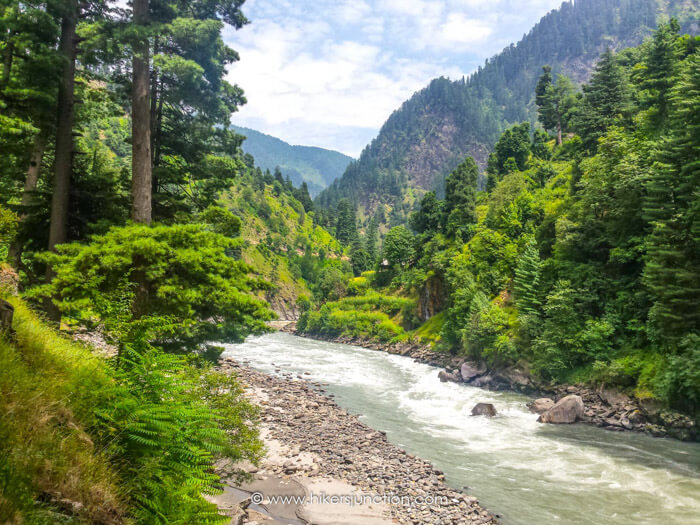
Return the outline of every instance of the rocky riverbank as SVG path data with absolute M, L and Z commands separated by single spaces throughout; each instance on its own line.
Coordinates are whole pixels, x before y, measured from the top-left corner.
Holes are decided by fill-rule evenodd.
M 485 364 L 468 361 L 462 356 L 454 356 L 433 350 L 425 345 L 413 343 L 384 343 L 347 337 L 325 337 L 312 334 L 297 333 L 295 323 L 289 323 L 282 329 L 287 332 L 320 340 L 352 345 L 409 357 L 419 362 L 432 365 L 443 369 L 438 374 L 439 380 L 463 383 L 491 390 L 505 390 L 516 391 L 536 397 L 547 397 L 557 402 L 569 395 L 576 395 L 582 398 L 584 406 L 583 415 L 578 421 L 613 431 L 630 431 L 643 432 L 656 437 L 669 437 L 686 441 L 697 441 L 700 437 L 696 421 L 686 415 L 664 409 L 661 405 L 653 400 L 641 400 L 604 386 L 594 388 L 584 385 L 548 385 L 537 381 L 525 368 L 514 366 L 502 369 L 490 369 Z
M 367 426 L 341 408 L 329 397 L 324 394 L 321 384 L 306 381 L 303 376 L 272 376 L 255 371 L 228 357 L 220 364 L 221 369 L 235 373 L 262 410 L 263 432 L 268 448 L 279 449 L 266 457 L 260 469 L 251 469 L 257 482 L 273 483 L 273 491 L 290 490 L 290 484 L 295 484 L 299 493 L 345 494 L 352 489 L 358 495 L 371 496 L 382 501 L 349 510 L 363 513 L 364 517 L 356 519 L 356 523 L 453 524 L 497 524 L 497 518 L 481 507 L 476 499 L 446 485 L 444 475 L 427 462 L 409 454 L 387 441 L 386 435 Z M 354 523 L 335 506 L 317 505 L 302 505 L 294 511 L 301 523 Z M 263 522 L 266 518 L 253 510 L 257 523 Z M 284 450 L 280 453 L 278 444 L 283 444 Z

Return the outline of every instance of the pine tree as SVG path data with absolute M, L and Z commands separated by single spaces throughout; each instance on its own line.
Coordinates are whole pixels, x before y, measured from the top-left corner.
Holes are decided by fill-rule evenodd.
M 305 180 L 301 185 L 297 193 L 298 197 L 297 197 L 303 206 L 305 211 L 308 213 L 314 210 L 313 202 L 310 196 L 307 184 Z
M 335 228 L 336 238 L 342 243 L 348 245 L 357 238 L 357 230 L 355 210 L 354 208 L 348 199 L 341 199 L 338 204 L 336 215 L 336 230 Z
M 602 54 L 589 83 L 583 87 L 584 95 L 576 126 L 576 130 L 581 137 L 586 148 L 593 153 L 596 149 L 598 139 L 613 125 L 617 123 L 625 123 L 629 117 L 630 107 L 630 97 L 628 81 L 622 67 L 618 64 L 615 56 L 609 48 Z
M 447 234 L 454 237 L 459 236 L 465 243 L 472 235 L 473 226 L 477 223 L 476 209 L 476 199 L 477 183 L 479 170 L 473 158 L 469 157 L 464 161 L 446 178 L 444 221 Z
M 653 126 L 658 129 L 668 118 L 670 92 L 676 79 L 677 67 L 679 63 L 679 49 L 678 40 L 679 24 L 674 18 L 668 24 L 661 25 L 655 33 L 647 51 L 641 75 L 642 101 L 643 107 L 650 108 L 650 116 Z
M 378 220 L 376 216 L 374 216 L 370 219 L 365 236 L 365 248 L 369 256 L 371 261 L 374 262 L 377 260 L 378 252 L 377 245 L 378 247 Z
M 438 200 L 434 191 L 430 191 L 422 198 L 419 210 L 412 213 L 409 219 L 410 227 L 417 233 L 436 233 L 440 230 L 441 226 L 444 222 L 443 212 L 444 204 L 442 201 Z
M 521 256 L 516 269 L 513 285 L 514 297 L 519 310 L 521 313 L 536 315 L 541 307 L 541 302 L 539 298 L 539 286 L 541 262 L 537 243 L 532 239 L 526 246 Z
M 574 90 L 572 83 L 568 78 L 562 75 L 558 75 L 556 84 L 552 83 L 551 66 L 545 66 L 541 77 L 536 89 L 536 102 L 538 110 L 538 119 L 547 131 L 556 131 L 558 145 L 562 145 L 562 131 L 568 131 L 571 111 L 575 103 Z
M 669 134 L 662 141 L 658 149 L 658 158 L 647 186 L 647 197 L 644 203 L 645 218 L 651 222 L 654 228 L 647 241 L 647 257 L 643 279 L 654 301 L 650 314 L 652 332 L 664 340 L 673 342 L 688 332 L 700 330 L 700 195 L 698 191 L 700 184 L 700 58 L 696 55 L 685 60 L 679 80 L 671 91 L 669 113 Z

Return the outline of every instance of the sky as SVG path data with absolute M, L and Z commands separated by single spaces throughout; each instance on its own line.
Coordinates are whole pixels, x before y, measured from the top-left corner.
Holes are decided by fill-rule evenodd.
M 237 31 L 227 26 L 224 35 L 225 42 L 240 53 L 240 61 L 229 67 L 228 80 L 244 89 L 248 103 L 231 117 L 234 124 L 252 128 L 294 144 L 315 146 L 337 150 L 354 157 L 372 140 L 391 113 L 432 79 L 441 76 L 457 79 L 472 72 L 488 58 L 522 37 L 546 13 L 561 4 L 562 0 L 247 0 L 243 7 L 250 24 Z

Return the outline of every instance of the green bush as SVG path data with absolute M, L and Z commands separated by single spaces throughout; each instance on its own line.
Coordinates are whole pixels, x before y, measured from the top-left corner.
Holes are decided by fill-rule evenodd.
M 248 334 L 268 331 L 265 322 L 273 316 L 266 303 L 253 294 L 269 286 L 251 275 L 252 268 L 229 254 L 240 247 L 242 242 L 212 231 L 207 224 L 194 224 L 149 227 L 134 224 L 111 229 L 107 234 L 93 237 L 89 244 L 72 243 L 58 247 L 58 253 L 43 256 L 57 274 L 51 283 L 34 290 L 33 294 L 51 296 L 67 318 L 88 326 L 96 324 L 117 324 L 139 319 L 143 315 L 168 317 L 168 329 L 153 333 L 159 337 L 151 343 L 165 350 L 202 352 L 210 349 L 209 342 L 241 342 Z

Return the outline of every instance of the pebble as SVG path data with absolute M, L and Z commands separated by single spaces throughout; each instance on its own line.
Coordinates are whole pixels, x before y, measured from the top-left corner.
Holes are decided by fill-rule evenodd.
M 307 382 L 264 374 L 226 359 L 220 365 L 221 370 L 233 370 L 244 385 L 264 393 L 268 403 L 261 405 L 261 417 L 269 431 L 269 437 L 284 443 L 290 448 L 290 456 L 311 453 L 319 457 L 319 461 L 309 464 L 300 463 L 296 457 L 290 457 L 283 464 L 275 466 L 275 474 L 287 476 L 297 475 L 330 477 L 343 480 L 360 489 L 372 493 L 399 496 L 387 505 L 390 518 L 398 522 L 435 525 L 450 524 L 498 524 L 496 517 L 480 506 L 477 499 L 450 487 L 445 483 L 443 474 L 426 461 L 408 453 L 388 441 L 384 432 L 374 430 L 338 406 L 331 398 L 332 394 L 324 395 Z M 429 497 L 439 500 L 435 503 L 401 500 L 401 496 Z

